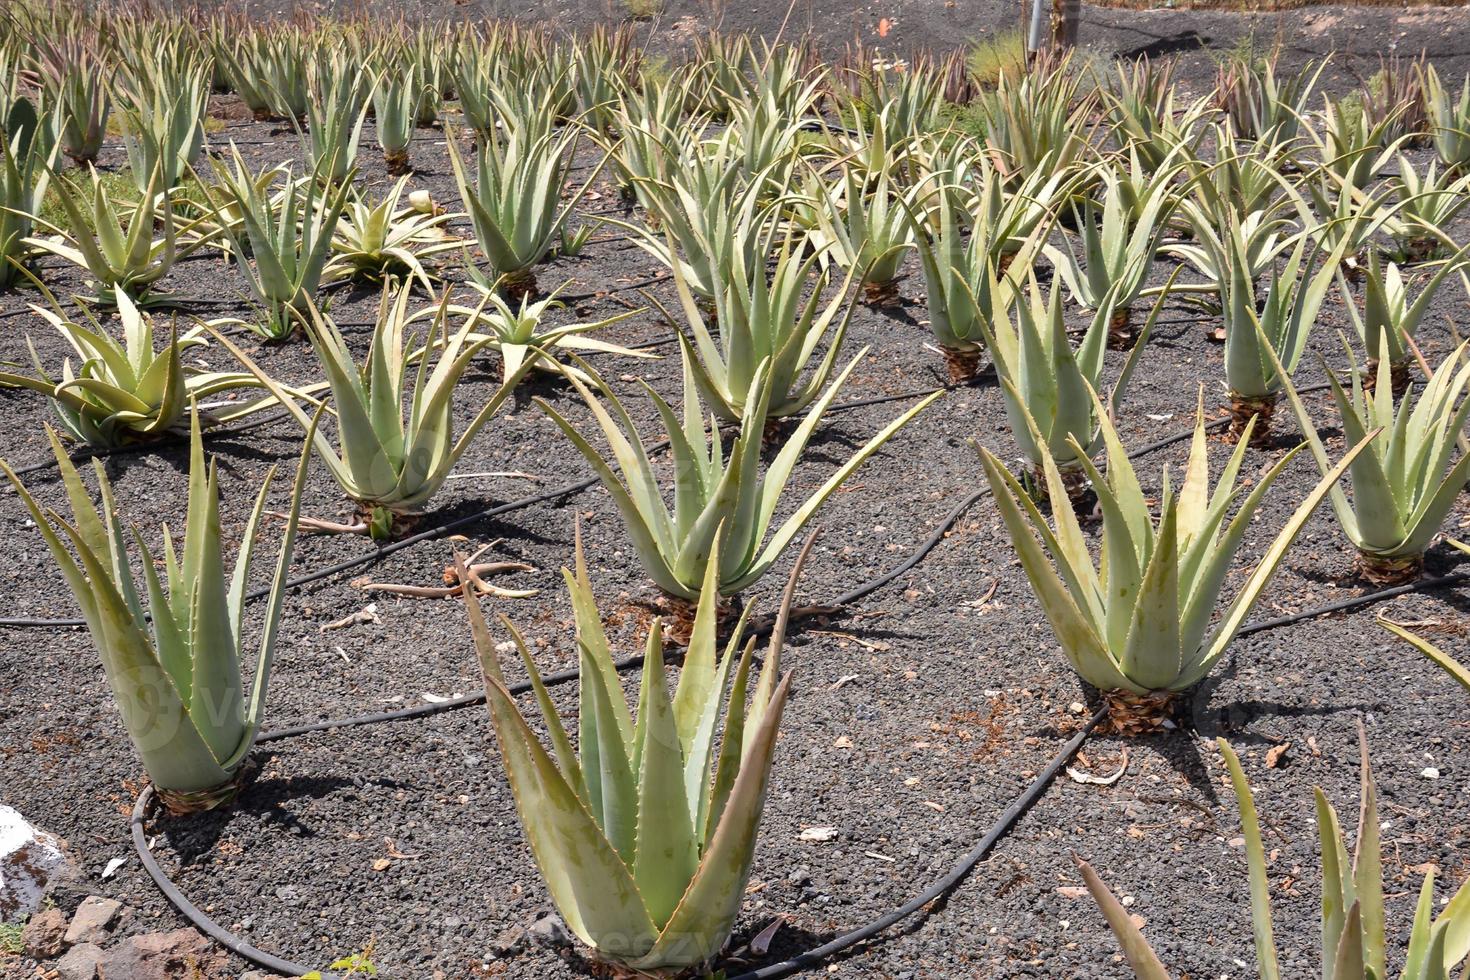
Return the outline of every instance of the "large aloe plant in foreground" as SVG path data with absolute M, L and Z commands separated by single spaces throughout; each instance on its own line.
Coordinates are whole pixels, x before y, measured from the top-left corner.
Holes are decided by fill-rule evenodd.
M 1381 828 L 1365 733 L 1359 725 L 1361 779 L 1358 836 L 1350 857 L 1338 815 L 1320 787 L 1314 790 L 1317 828 L 1322 860 L 1320 975 L 1324 980 L 1384 980 L 1389 974 Z M 1432 865 L 1419 891 L 1400 980 L 1447 980 L 1470 953 L 1470 885 L 1462 883 L 1436 916 L 1435 875 Z M 1255 803 L 1240 760 L 1224 738 L 1217 740 L 1228 769 L 1240 813 L 1247 860 L 1257 975 L 1264 980 L 1279 980 L 1283 976 L 1273 928 L 1268 862 Z M 1088 864 L 1079 861 L 1085 884 L 1103 912 L 1138 980 L 1170 980 L 1170 974 L 1121 903 Z
M 526 667 L 552 748 L 549 752 L 522 715 L 508 688 L 495 645 L 476 598 L 466 600 L 471 628 L 486 687 L 488 707 L 524 831 L 551 898 L 572 932 L 602 959 L 642 976 L 663 975 L 710 961 L 726 944 L 744 898 L 791 674 L 781 675 L 781 656 L 786 622 L 807 545 L 793 570 L 758 678 L 752 678 L 755 637 L 740 650 L 744 618 L 720 656 L 716 639 L 719 561 L 709 563 L 691 639 L 674 692 L 670 692 L 664 661 L 661 624 L 656 619 L 649 631 L 636 721 L 629 710 L 595 600 L 578 533 L 575 572 L 563 570 L 576 620 L 580 681 L 578 749 L 574 748 L 521 634 L 502 616 Z
M 1092 481 L 1103 517 L 1102 568 L 1095 567 L 1077 518 L 1070 507 L 1053 507 L 1053 529 L 1020 484 L 987 449 L 979 452 L 1003 520 L 1024 569 L 1063 650 L 1082 679 L 1100 690 L 1112 708 L 1112 726 L 1123 732 L 1147 731 L 1167 718 L 1180 693 L 1204 678 L 1225 652 L 1314 510 L 1366 445 L 1361 441 L 1316 485 L 1277 534 L 1221 617 L 1215 615 L 1221 592 L 1252 521 L 1271 485 L 1300 449 L 1293 450 L 1260 478 L 1248 494 L 1234 485 L 1245 455 L 1245 439 L 1236 448 L 1211 494 L 1202 408 L 1198 416 L 1184 479 L 1176 493 L 1165 475 L 1159 519 L 1155 523 L 1135 472 L 1101 402 L 1096 409 L 1108 458 L 1105 477 L 1074 438 L 1072 451 Z M 1067 496 L 1056 462 L 1048 455 L 1042 462 L 1053 501 Z M 1227 523 L 1227 515 L 1238 501 L 1241 505 Z
M 260 728 L 310 452 L 310 437 L 298 463 L 285 529 L 260 630 L 259 647 L 248 696 L 241 670 L 247 641 L 244 611 L 251 561 L 274 469 L 267 474 L 240 537 L 241 545 L 232 576 L 226 573 L 215 461 L 205 464 L 197 411 L 192 422 L 187 517 L 181 551 L 165 525 L 163 561 L 157 561 L 136 527 L 125 530 L 118 517 L 111 486 L 100 460 L 94 462 L 101 498 L 100 514 L 56 435 L 48 431 L 73 514 L 72 522 L 36 502 L 7 463 L 0 465 L 29 512 L 73 592 L 100 657 L 130 737 L 161 800 L 175 814 L 206 810 L 229 802 L 237 792 L 244 764 Z M 141 596 L 135 582 L 128 537 L 135 541 L 146 586 Z

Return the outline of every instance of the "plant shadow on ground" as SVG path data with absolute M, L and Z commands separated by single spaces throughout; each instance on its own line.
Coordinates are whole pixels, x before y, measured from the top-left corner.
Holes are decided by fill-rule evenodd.
M 356 785 L 358 781 L 347 777 L 271 777 L 262 779 L 257 775 L 249 778 L 232 806 L 182 818 L 154 817 L 153 828 L 164 837 L 179 856 L 181 865 L 186 867 L 199 862 L 208 863 L 218 857 L 217 846 L 229 831 L 232 822 L 244 816 L 254 817 L 259 825 L 278 827 L 296 837 L 310 837 L 317 831 L 287 808 L 288 804 L 306 799 L 322 799 Z M 362 781 L 392 789 L 400 788 L 403 784 L 396 780 L 366 778 Z

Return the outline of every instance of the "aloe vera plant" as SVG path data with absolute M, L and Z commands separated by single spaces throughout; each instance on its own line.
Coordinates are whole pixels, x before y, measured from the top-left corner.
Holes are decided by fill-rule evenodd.
M 291 395 L 227 337 L 215 330 L 214 335 L 262 385 L 268 388 L 312 437 L 315 448 L 346 496 L 359 506 L 360 521 L 342 525 L 312 518 L 303 519 L 307 528 L 330 533 L 367 533 L 376 538 L 387 538 L 428 504 L 481 429 L 497 414 L 535 359 L 528 357 L 455 437 L 454 390 L 475 355 L 490 342 L 468 339 L 476 318 L 469 317 L 451 334 L 448 324 L 450 294 L 446 292 L 430 325 L 422 349 L 416 350 L 407 305 L 411 291 L 389 282 L 383 290 L 371 345 L 365 361 L 360 367 L 336 324 L 311 304 L 304 319 L 305 330 L 330 385 L 337 428 L 337 449 Z
M 1385 268 L 1380 263 L 1376 252 L 1370 252 L 1365 281 L 1363 309 L 1360 313 L 1346 282 L 1339 282 L 1345 306 L 1368 355 L 1368 375 L 1371 382 L 1377 378 L 1379 357 L 1386 351 L 1392 390 L 1395 396 L 1402 394 L 1408 383 L 1411 345 L 1434 297 L 1450 275 L 1461 270 L 1470 258 L 1470 245 L 1443 261 L 1439 269 L 1425 280 L 1417 295 L 1413 297 L 1398 266 L 1390 261 Z
M 94 163 L 102 148 L 112 107 L 109 70 L 104 57 L 80 35 L 55 37 L 33 29 L 29 35 L 36 48 L 38 66 L 47 103 L 58 106 L 60 142 L 65 155 L 80 165 Z
M 706 425 L 691 357 L 684 352 L 683 418 L 645 383 L 644 388 L 667 432 L 674 461 L 674 510 L 665 505 L 659 476 L 650 459 L 648 446 L 626 408 L 596 372 L 585 364 L 578 364 L 592 384 L 569 375 L 611 447 L 610 463 L 567 418 L 542 399 L 535 400 L 589 462 L 619 508 L 644 570 L 661 590 L 678 600 L 698 600 L 718 545 L 718 592 L 734 596 L 761 578 L 836 490 L 871 455 L 941 394 L 932 394 L 899 416 L 860 448 L 772 532 L 774 515 L 809 439 L 864 352 L 849 362 L 783 443 L 765 472 L 761 472 L 761 444 L 771 393 L 767 365 L 760 366 L 741 418 L 739 432 L 726 456 L 715 418 Z
M 547 751 L 510 694 L 497 649 L 475 597 L 466 606 L 485 684 L 490 715 L 526 837 L 552 899 L 572 933 L 599 958 L 627 970 L 661 975 L 704 964 L 722 951 L 742 906 L 782 716 L 791 686 L 791 673 L 782 674 L 781 647 L 802 559 L 791 575 L 759 676 L 752 676 L 754 637 L 740 650 L 744 618 L 720 656 L 716 641 L 719 557 L 710 562 L 688 649 L 673 693 L 665 673 L 662 628 L 658 620 L 649 628 L 636 721 L 630 712 L 601 622 L 578 534 L 575 573 L 563 570 L 573 605 L 580 656 L 579 749 L 574 750 L 521 632 L 502 617 L 529 675 L 553 750 Z
M 1221 300 L 1225 339 L 1225 374 L 1231 400 L 1231 434 L 1242 438 L 1251 419 L 1259 420 L 1253 431 L 1258 444 L 1268 441 L 1271 418 L 1285 379 L 1294 374 L 1319 313 L 1351 242 L 1343 237 L 1319 264 L 1324 248 L 1306 235 L 1299 237 L 1280 269 L 1273 269 L 1264 297 L 1252 278 L 1252 264 L 1239 235 L 1231 236 L 1224 255 L 1227 277 L 1221 284 Z
M 284 170 L 284 190 L 273 196 L 274 177 L 268 182 L 252 179 L 237 149 L 232 147 L 233 171 L 212 160 L 218 182 L 211 193 L 223 209 L 229 209 L 234 220 L 223 225 L 257 300 L 264 309 L 264 322 L 249 326 L 271 341 L 290 338 L 311 305 L 331 252 L 334 233 L 352 190 L 350 175 L 332 188 L 314 177 L 294 179 Z M 243 261 L 248 254 L 253 262 Z
M 855 269 L 851 270 L 833 297 L 823 305 L 822 296 L 831 278 L 817 268 L 819 257 L 814 254 L 802 258 L 794 253 L 792 237 L 788 236 L 771 262 L 772 272 L 767 275 L 765 256 L 746 266 L 742 250 L 733 250 L 722 270 L 714 300 L 714 330 L 708 323 L 678 265 L 674 267 L 674 281 L 692 338 L 676 330 L 702 395 L 718 418 L 739 422 L 752 398 L 766 397 L 764 413 L 769 420 L 787 417 L 803 411 L 817 396 L 833 373 L 852 314 L 854 302 L 847 299 Z M 813 363 L 822 342 L 827 344 L 826 353 Z M 671 323 L 677 322 L 650 296 Z
M 1053 280 L 1049 299 L 1044 299 L 1034 275 L 1025 293 L 1015 298 L 1012 318 L 1003 311 L 992 322 L 980 324 L 1002 385 L 1012 436 L 1032 466 L 1038 487 L 1045 487 L 1044 459 L 1052 458 L 1072 498 L 1086 486 L 1086 477 L 1075 447 L 1089 457 L 1098 450 L 1102 437 L 1092 392 L 1101 389 L 1106 343 L 1110 330 L 1113 297 L 1105 297 L 1076 350 L 1070 344 L 1062 306 L 1063 291 L 1058 277 Z M 1107 396 L 1106 409 L 1110 416 L 1118 411 L 1146 340 L 1163 305 L 1157 302 L 1132 351 Z
M 379 280 L 389 276 L 410 275 L 427 290 L 431 288 L 431 276 L 423 262 L 461 247 L 461 242 L 443 229 L 453 216 L 430 205 L 426 212 L 415 205 L 411 194 L 406 204 L 404 194 L 408 177 L 404 176 L 377 202 L 370 202 L 355 193 L 345 206 L 331 239 L 332 256 L 322 272 L 322 278 L 329 282 L 345 278 Z
M 1165 480 L 1157 522 L 1151 515 L 1136 475 L 1105 408 L 1093 395 L 1107 460 L 1106 475 L 1098 470 L 1081 444 L 1071 440 L 1071 453 L 1090 478 L 1103 518 L 1101 569 L 1095 566 L 1076 516 L 1070 507 L 1053 507 L 1053 529 L 1018 481 L 988 449 L 979 449 L 986 476 L 1020 562 L 1063 651 L 1082 679 L 1100 690 L 1112 710 L 1112 726 L 1123 733 L 1152 730 L 1171 714 L 1179 695 L 1205 677 L 1224 654 L 1310 516 L 1366 445 L 1360 441 L 1310 492 L 1277 533 L 1221 617 L 1214 618 L 1222 590 L 1252 520 L 1270 487 L 1300 449 L 1294 449 L 1265 473 L 1247 495 L 1235 482 L 1245 456 L 1245 439 L 1236 447 L 1212 493 L 1202 407 L 1199 411 L 1184 478 L 1177 491 Z M 1065 500 L 1067 492 L 1056 462 L 1046 453 L 1042 462 L 1051 499 Z M 1233 519 L 1225 517 L 1238 502 Z
M 1470 365 L 1462 367 L 1459 361 L 1469 345 L 1463 344 L 1432 373 L 1418 401 L 1408 392 L 1395 410 L 1386 337 L 1381 338 L 1376 390 L 1367 394 L 1355 364 L 1349 393 L 1331 370 L 1327 374 L 1346 440 L 1361 441 L 1369 431 L 1382 430 L 1382 434 L 1348 469 L 1353 491 L 1351 503 L 1341 487 L 1333 486 L 1330 498 L 1338 523 L 1359 552 L 1359 572 L 1374 584 L 1397 584 L 1420 577 L 1424 553 L 1454 506 L 1470 474 L 1470 453 L 1451 463 L 1470 411 Z M 1325 473 L 1331 468 L 1326 451 L 1310 416 L 1289 380 L 1284 386 L 1315 460 Z
M 174 63 L 160 58 L 147 60 L 127 78 L 121 107 L 125 121 L 124 142 L 136 188 L 141 194 L 158 173 L 158 187 L 173 189 L 199 158 L 205 143 L 204 123 L 209 95 L 209 64 L 194 57 Z
M 1173 80 L 1177 62 L 1171 59 L 1156 62 L 1142 56 L 1131 63 L 1119 61 L 1111 84 L 1099 88 L 1102 105 L 1115 140 L 1121 149 L 1137 153 L 1146 165 L 1152 168 L 1161 168 L 1170 156 L 1192 147 L 1198 141 L 1201 123 L 1206 115 L 1209 97 L 1204 97 L 1180 110 L 1175 107 L 1176 88 Z
M 86 323 L 69 318 L 50 291 L 40 287 L 52 308 L 32 305 L 31 310 L 57 331 L 78 358 L 75 368 L 70 357 L 64 360 L 57 378 L 42 364 L 33 344 L 29 346 L 35 375 L 0 372 L 0 383 L 33 390 L 50 399 L 67 434 L 92 447 L 113 447 L 131 441 L 143 441 L 180 430 L 188 406 L 232 390 L 257 386 L 250 374 L 204 370 L 184 364 L 184 354 L 205 344 L 202 325 L 179 335 L 175 324 L 161 350 L 157 346 L 157 329 L 152 319 L 121 292 L 116 297 L 123 338 L 121 344 L 84 307 L 81 311 Z M 238 419 L 275 403 L 272 396 L 207 408 L 203 414 L 209 425 Z
M 489 279 L 498 279 L 506 290 L 516 295 L 535 291 L 535 267 L 564 237 L 572 209 L 590 189 L 608 160 L 605 155 L 580 187 L 563 200 L 562 190 L 570 171 L 581 131 L 571 126 L 556 134 L 548 128 L 542 133 L 510 127 L 507 131 L 480 144 L 473 187 L 455 139 L 447 140 L 458 189 L 490 268 Z
M 1177 200 L 1171 179 L 1185 167 L 1181 161 L 1167 159 L 1142 185 L 1128 184 L 1133 193 L 1126 192 L 1123 180 L 1108 165 L 1093 170 L 1101 183 L 1099 207 L 1074 210 L 1081 239 L 1081 257 L 1068 239 L 1066 251 L 1047 245 L 1043 251 L 1059 271 L 1074 300 L 1088 310 L 1097 311 L 1106 304 L 1111 308 L 1108 342 L 1113 349 L 1129 349 L 1135 341 L 1131 309 L 1144 288 Z
M 1446 229 L 1470 204 L 1470 171 L 1457 176 L 1451 171 L 1439 172 L 1433 160 L 1421 174 L 1407 157 L 1399 154 L 1399 173 L 1393 183 L 1396 202 L 1382 229 L 1394 240 L 1396 258 L 1402 262 L 1420 262 L 1441 258 L 1458 247 Z
M 868 302 L 881 305 L 895 301 L 902 262 L 912 244 L 912 225 L 905 210 L 923 189 L 915 187 L 902 191 L 895 188 L 887 170 L 880 172 L 870 190 L 866 192 L 853 167 L 842 167 L 841 184 L 830 188 L 820 175 L 814 173 L 808 185 L 810 196 L 802 196 L 800 203 L 810 209 L 811 221 L 808 236 L 816 256 L 828 256 L 846 271 L 856 273 L 864 289 Z
M 411 168 L 410 151 L 420 97 L 421 81 L 413 66 L 406 59 L 396 58 L 385 52 L 378 57 L 379 66 L 372 92 L 372 104 L 377 138 L 389 175 L 396 176 L 408 174 Z
M 933 212 L 923 218 L 910 211 L 915 227 L 915 242 L 925 280 L 931 331 L 945 359 L 950 380 L 957 383 L 971 379 L 977 374 L 984 338 L 982 323 L 992 322 L 1008 308 L 1019 290 L 1019 271 L 1029 268 L 1049 229 L 1049 222 L 1038 222 L 1017 246 L 1015 242 L 1025 212 L 1011 210 L 998 222 L 991 220 L 996 212 L 982 206 L 973 211 L 963 206 L 954 195 L 940 189 L 934 196 Z M 920 221 L 933 222 L 928 229 Z
M 1269 134 L 1279 139 L 1291 139 L 1296 136 L 1307 113 L 1317 84 L 1328 63 L 1324 60 L 1283 76 L 1277 76 L 1277 52 L 1273 52 L 1263 58 L 1255 55 L 1234 56 L 1221 63 L 1217 74 L 1216 97 L 1218 107 L 1227 114 L 1235 132 L 1249 140 Z
M 260 629 L 259 649 L 248 696 L 240 665 L 246 654 L 245 594 L 262 515 L 275 471 L 268 472 L 243 530 L 233 575 L 226 574 L 215 462 L 205 463 L 197 414 L 192 422 L 187 521 L 180 552 L 165 526 L 163 563 L 157 561 L 136 527 L 130 529 L 147 587 L 142 597 L 135 582 L 132 556 L 102 461 L 93 461 L 101 499 L 100 513 L 55 434 L 48 431 L 73 514 L 71 522 L 36 502 L 7 463 L 0 465 L 23 502 L 79 604 L 131 740 L 161 801 L 176 814 L 211 809 L 233 800 L 261 723 L 310 452 L 309 441 L 297 467 L 284 535 Z
M 1321 937 L 1321 975 L 1324 980 L 1371 980 L 1389 977 L 1381 826 L 1365 731 L 1359 723 L 1360 805 L 1357 840 L 1350 856 L 1337 812 L 1320 788 L 1314 790 L 1317 831 L 1322 860 Z M 1430 869 L 1419 891 L 1400 980 L 1447 980 L 1470 953 L 1470 887 L 1462 883 L 1436 916 L 1434 896 L 1435 872 Z M 1224 738 L 1216 740 L 1227 767 L 1241 817 L 1246 854 L 1257 973 L 1264 980 L 1277 980 L 1283 975 L 1274 933 L 1267 855 L 1254 798 L 1239 758 Z M 1124 907 L 1087 863 L 1078 861 L 1087 887 L 1105 916 L 1138 980 L 1170 980 L 1170 975 Z
M 171 271 L 176 261 L 206 243 L 209 236 L 197 233 L 212 217 L 207 214 L 176 227 L 171 191 L 161 188 L 158 171 L 132 208 L 119 208 L 94 170 L 90 172 L 92 191 L 90 198 L 63 178 L 52 185 L 66 218 L 66 227 L 35 217 L 58 237 L 28 237 L 25 242 L 38 252 L 54 255 L 91 273 L 96 303 L 117 305 L 116 293 L 125 291 L 133 300 L 149 304 L 162 298 L 150 293 L 151 287 Z M 157 226 L 161 226 L 161 238 L 153 237 Z
M 1441 161 L 1447 169 L 1460 173 L 1470 172 L 1470 79 L 1467 79 L 1457 95 L 1452 87 L 1446 85 L 1433 65 L 1425 64 L 1421 75 L 1429 126 L 1435 148 Z
M 19 98 L 12 103 L 4 119 L 4 128 L 0 135 L 0 290 L 8 289 L 23 275 L 22 264 L 30 253 L 26 241 L 32 232 L 34 218 L 45 196 L 58 149 L 55 112 L 41 115 L 27 98 Z
M 465 339 L 471 343 L 482 343 L 501 355 L 503 381 L 509 383 L 528 359 L 535 359 L 534 367 L 548 372 L 569 373 L 585 379 L 575 366 L 553 362 L 550 357 L 556 350 L 587 351 L 637 358 L 658 357 L 650 351 L 631 349 L 588 335 L 643 311 L 632 310 L 597 321 L 562 324 L 543 323 L 543 319 L 549 310 L 565 306 L 555 297 L 566 284 L 537 300 L 523 295 L 515 308 L 489 286 L 471 283 L 472 287 L 480 292 L 482 300 L 476 307 L 450 305 L 449 313 L 468 318 L 476 329 Z M 416 314 L 415 319 L 437 314 L 434 307 Z M 535 360 L 537 351 L 546 356 Z
M 372 80 L 358 64 L 353 63 L 354 56 L 339 46 L 319 58 L 309 75 L 306 113 L 308 122 L 307 141 L 308 158 L 316 178 L 331 185 L 349 182 L 355 167 L 362 130 L 372 95 Z

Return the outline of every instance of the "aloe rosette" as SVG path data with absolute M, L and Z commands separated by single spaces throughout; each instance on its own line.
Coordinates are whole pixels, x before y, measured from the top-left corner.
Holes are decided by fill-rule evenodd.
M 1271 485 L 1301 448 L 1292 451 L 1265 473 L 1248 493 L 1234 485 L 1245 456 L 1244 439 L 1236 448 L 1211 494 L 1203 412 L 1199 412 L 1182 485 L 1175 491 L 1165 478 L 1159 519 L 1154 521 L 1134 470 L 1100 400 L 1096 405 L 1108 463 L 1105 477 L 1074 439 L 1072 451 L 1092 481 L 1103 517 L 1101 568 L 1095 566 L 1077 518 L 1070 507 L 1053 507 L 1053 529 L 1020 484 L 987 449 L 979 452 L 1002 518 L 1026 574 L 1064 653 L 1083 680 L 1100 690 L 1113 708 L 1113 726 L 1122 731 L 1148 730 L 1166 718 L 1178 695 L 1207 675 L 1224 654 L 1312 513 L 1366 445 L 1360 441 L 1305 498 L 1275 537 L 1219 620 L 1214 617 L 1222 590 L 1252 520 Z M 1048 454 L 1043 463 L 1052 500 L 1067 496 L 1056 462 Z
M 586 568 L 578 533 L 575 573 L 564 570 L 576 620 L 580 684 L 578 750 L 573 746 L 521 634 L 502 616 L 529 675 L 552 750 L 548 751 L 522 715 L 507 685 L 495 645 L 475 597 L 466 604 L 485 684 L 490 715 L 525 834 L 549 894 L 571 931 L 599 957 L 641 974 L 672 972 L 708 962 L 725 946 L 738 915 L 748 881 L 782 715 L 793 675 L 780 673 L 785 625 L 803 559 L 796 562 L 765 657 L 752 689 L 754 637 L 740 650 L 744 616 L 721 655 L 717 655 L 718 560 L 708 563 L 702 596 L 676 688 L 670 693 L 659 621 L 649 631 L 636 721 L 628 709 Z
M 226 573 L 215 461 L 205 464 L 197 412 L 192 422 L 187 517 L 181 551 L 165 525 L 162 561 L 157 561 L 136 527 L 125 533 L 114 503 L 113 491 L 101 461 L 93 461 L 102 502 L 100 513 L 55 434 L 48 431 L 73 514 L 72 523 L 36 502 L 6 462 L 0 468 L 15 488 L 71 588 L 103 664 L 126 729 L 161 800 L 177 814 L 208 809 L 230 802 L 261 724 L 310 452 L 310 438 L 298 464 L 282 544 L 271 581 L 249 695 L 240 667 L 246 655 L 245 602 L 251 562 L 274 469 L 266 475 L 243 531 L 233 574 Z M 140 596 L 126 539 L 135 540 L 146 587 Z

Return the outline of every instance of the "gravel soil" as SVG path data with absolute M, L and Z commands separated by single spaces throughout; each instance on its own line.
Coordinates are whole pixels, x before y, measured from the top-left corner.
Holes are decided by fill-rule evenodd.
M 1146 923 L 1146 933 L 1174 972 L 1199 977 L 1250 976 L 1253 953 L 1239 820 L 1213 740 L 1223 734 L 1240 750 L 1265 823 L 1284 972 L 1297 977 L 1315 970 L 1318 865 L 1310 799 L 1320 785 L 1355 826 L 1357 719 L 1366 723 L 1381 791 L 1392 944 L 1401 948 L 1424 868 L 1439 868 L 1442 898 L 1470 872 L 1465 810 L 1470 794 L 1470 706 L 1465 693 L 1374 624 L 1375 613 L 1418 625 L 1453 652 L 1466 652 L 1464 595 L 1440 591 L 1246 637 L 1194 699 L 1176 731 L 1138 739 L 1091 738 L 1075 768 L 1118 778 L 1104 786 L 1061 777 L 969 880 L 926 913 L 824 969 L 830 975 L 872 977 L 1123 977 L 1129 975 L 1069 856 L 1086 856 Z M 785 920 L 761 962 L 781 959 L 900 905 L 964 853 L 1084 719 L 1094 700 L 1060 655 L 990 503 L 977 502 L 921 564 L 839 616 L 802 622 L 787 642 L 796 675 L 737 948 L 777 917 Z M 232 810 L 188 820 L 155 819 L 148 828 L 155 855 L 200 908 L 262 948 L 304 964 L 324 964 L 370 945 L 383 977 L 585 977 L 589 968 L 570 951 L 532 947 L 497 956 L 497 937 L 552 910 L 523 840 L 483 707 L 423 719 L 291 738 L 264 747 L 259 772 Z M 468 526 L 464 542 L 427 542 L 287 595 L 267 728 L 418 705 L 480 687 L 461 603 L 369 594 L 362 581 L 437 585 L 455 546 L 534 565 L 500 582 L 538 595 L 485 603 L 527 632 L 545 673 L 575 664 L 570 610 L 557 571 L 571 559 L 573 516 L 580 513 L 600 604 L 619 653 L 639 651 L 655 593 L 643 577 L 609 496 L 599 487 Z M 0 629 L 0 798 L 68 840 L 95 890 L 131 906 L 130 931 L 184 925 L 155 890 L 127 843 L 128 812 L 143 779 L 84 631 Z M 901 562 L 982 479 L 970 439 L 1015 460 L 997 387 L 988 375 L 932 405 L 832 498 L 797 602 L 818 604 Z M 1130 446 L 1189 429 L 1199 387 L 1210 418 L 1224 415 L 1221 352 L 1194 311 L 1170 304 L 1141 363 L 1118 424 Z M 470 476 L 448 483 L 425 526 L 585 478 L 588 469 L 527 397 L 486 428 L 458 469 L 461 474 L 521 471 L 535 478 Z M 926 344 L 922 278 L 912 261 L 897 308 L 856 308 L 848 349 L 870 348 L 840 400 L 925 390 L 939 384 L 943 365 Z M 1348 544 L 1325 509 L 1314 517 L 1259 606 L 1261 619 L 1358 594 Z M 76 610 L 35 529 L 11 492 L 0 493 L 0 573 L 9 617 L 69 617 Z M 608 292 L 657 274 L 649 259 L 605 229 L 582 257 L 552 262 L 540 279 L 590 297 L 560 315 L 598 319 L 643 304 L 635 292 Z M 186 453 L 177 443 L 105 458 L 123 512 L 147 532 L 182 525 Z M 240 435 L 215 436 L 227 524 L 234 530 L 269 465 L 292 466 L 301 435 L 282 420 Z M 831 414 L 797 472 L 785 511 L 908 403 L 898 401 Z M 0 454 L 15 466 L 44 461 L 50 408 L 28 393 L 0 392 L 6 415 Z M 216 258 L 185 261 L 166 284 L 180 295 L 210 301 L 210 315 L 247 315 L 240 276 Z M 1236 584 L 1318 476 L 1304 453 L 1278 483 L 1241 552 Z M 0 298 L 0 359 L 25 361 L 27 334 L 47 364 L 59 364 L 64 348 L 14 293 Z M 676 359 L 598 361 L 655 440 L 653 414 L 630 383 L 641 377 L 670 398 L 679 392 Z M 215 142 L 236 138 L 255 164 L 297 155 L 293 138 L 238 119 Z M 423 132 L 413 185 L 455 202 L 442 133 Z M 1420 338 L 1431 362 L 1451 349 L 1450 323 L 1466 323 L 1466 297 L 1445 289 Z M 253 356 L 283 380 L 310 380 L 314 361 L 302 341 L 267 347 L 246 339 Z M 365 539 L 313 537 L 298 544 L 293 573 L 372 551 Z M 494 389 L 500 365 L 488 359 L 462 385 L 455 409 L 463 422 Z M 317 464 L 302 509 L 327 518 L 343 512 L 340 492 Z M 347 288 L 332 296 L 339 322 L 365 324 L 377 304 L 374 290 Z M 1287 412 L 1274 447 L 1249 450 L 1243 476 L 1253 480 L 1297 441 Z M 644 311 L 607 332 L 624 344 L 669 337 L 669 328 Z M 1314 349 L 1339 364 L 1336 330 L 1352 328 L 1335 298 L 1315 333 Z M 571 389 L 541 379 L 528 390 L 584 424 L 589 417 Z M 1184 444 L 1139 461 L 1140 478 L 1156 493 L 1165 467 L 1182 472 Z M 44 505 L 65 508 L 53 469 L 26 478 Z M 789 558 L 747 596 L 771 611 Z M 1429 554 L 1430 575 L 1470 566 L 1441 542 Z M 44 278 L 59 293 L 84 288 L 73 272 L 45 262 Z M 368 129 L 362 181 L 387 187 Z M 584 217 L 620 206 L 603 180 Z M 373 602 L 380 622 L 330 628 Z M 554 690 L 564 713 L 575 713 L 575 684 Z M 36 965 L 11 958 L 0 973 L 32 977 Z M 1470 527 L 1470 501 L 1462 500 L 1448 529 Z M 1307 356 L 1298 382 L 1322 380 L 1315 355 Z M 836 828 L 825 843 L 800 839 L 809 827 Z M 217 345 L 202 354 L 216 368 L 229 363 Z M 99 876 L 112 857 L 125 862 L 107 881 Z

